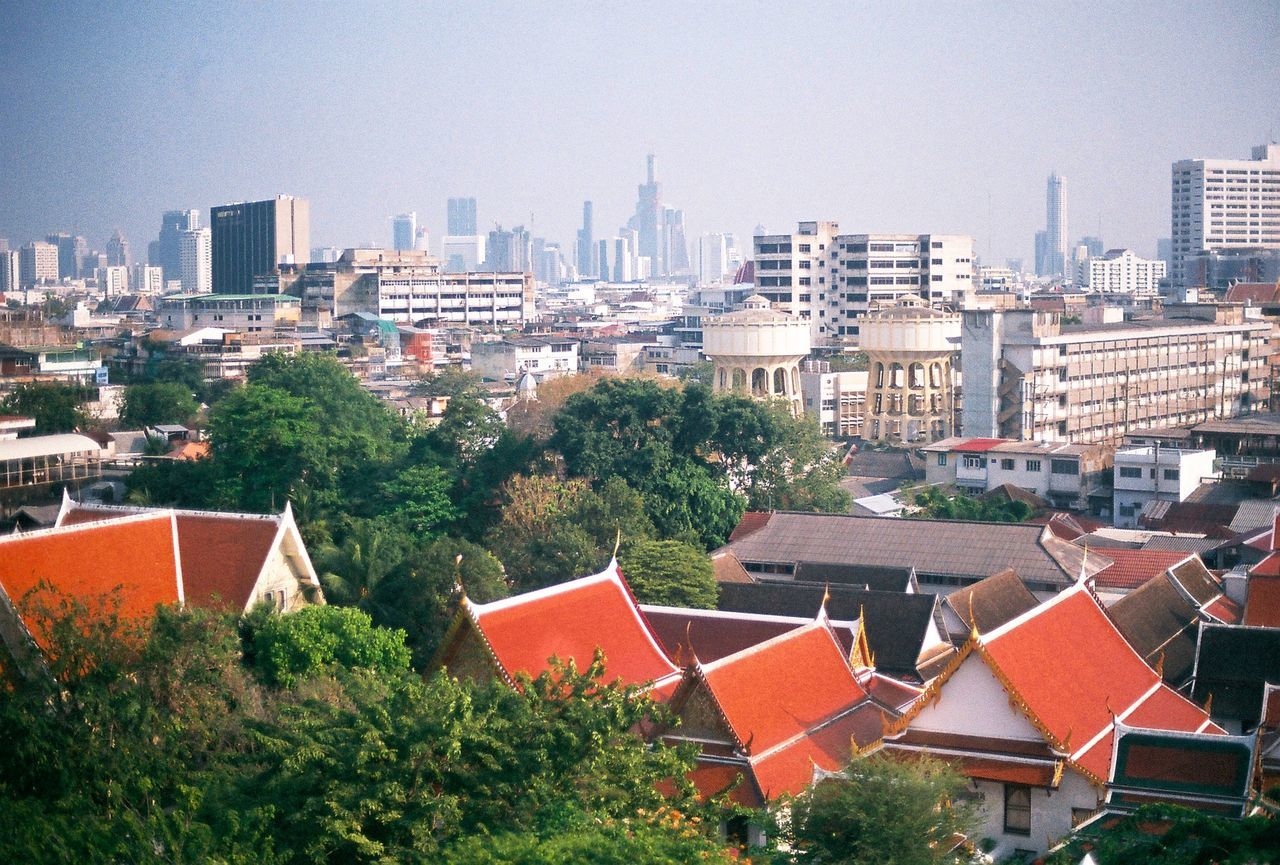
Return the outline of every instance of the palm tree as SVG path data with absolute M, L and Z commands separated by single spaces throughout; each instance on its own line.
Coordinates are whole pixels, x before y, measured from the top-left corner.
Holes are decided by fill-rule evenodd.
M 367 521 L 356 522 L 340 546 L 329 545 L 321 550 L 319 561 L 320 579 L 329 602 L 356 606 L 372 614 L 375 610 L 374 594 L 379 585 L 401 561 L 403 554 L 399 540 L 394 534 Z

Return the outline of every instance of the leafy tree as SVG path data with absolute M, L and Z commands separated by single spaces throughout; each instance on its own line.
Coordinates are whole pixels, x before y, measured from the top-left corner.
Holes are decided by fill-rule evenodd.
M 701 360 L 679 371 L 678 377 L 681 382 L 700 384 L 708 388 L 713 386 L 714 363 L 709 360 Z
M 503 566 L 495 557 L 483 548 L 464 540 L 446 537 L 437 539 L 420 551 L 409 555 L 392 574 L 375 587 L 373 609 L 375 622 L 382 626 L 406 631 L 406 642 L 412 652 L 414 669 L 424 670 L 430 662 L 459 605 L 454 583 L 459 580 L 470 598 L 478 603 L 487 603 L 507 596 L 508 592 Z
M 342 544 L 322 546 L 317 556 L 319 576 L 328 600 L 335 603 L 357 606 L 369 613 L 376 612 L 377 591 L 382 582 L 403 563 L 411 548 L 411 540 L 395 524 L 379 519 L 349 520 Z
M 85 388 L 76 386 L 41 382 L 19 384 L 7 397 L 0 401 L 0 413 L 26 416 L 35 419 L 35 433 L 41 435 L 70 432 L 87 427 L 91 420 L 83 404 L 90 399 L 90 392 Z
M 585 488 L 570 512 L 572 521 L 592 535 L 600 550 L 609 550 L 620 537 L 624 543 L 651 538 L 656 534 L 656 530 L 646 511 L 644 498 L 621 477 L 613 476 L 604 481 L 597 492 Z
M 303 484 L 317 491 L 331 489 L 333 482 L 333 467 L 314 411 L 304 399 L 270 386 L 250 384 L 225 397 L 210 415 L 211 450 L 218 470 L 219 498 L 228 506 L 263 512 L 280 509 L 293 490 Z
M 307 677 L 337 665 L 346 668 L 360 668 L 392 673 L 409 668 L 410 655 L 403 632 L 374 627 L 368 614 L 355 608 L 332 606 L 311 606 L 291 614 L 272 617 L 254 636 L 255 665 L 265 681 L 288 687 Z
M 1272 861 L 1280 849 L 1280 826 L 1272 817 L 1259 815 L 1239 820 L 1215 816 L 1171 804 L 1144 805 L 1132 814 L 1121 818 L 1113 825 L 1076 836 L 1046 860 L 1051 865 L 1075 865 L 1088 851 L 1099 865 L 1121 865 L 1132 862 L 1150 863 L 1154 865 L 1198 865 L 1211 862 L 1220 865 L 1242 865 Z
M 496 412 L 477 396 L 464 394 L 451 398 L 439 423 L 426 434 L 426 443 L 435 453 L 442 454 L 459 466 L 472 467 L 480 457 L 497 443 L 503 432 L 503 424 Z
M 481 391 L 479 375 L 464 370 L 459 366 L 450 365 L 424 376 L 413 386 L 413 391 L 416 396 L 433 397 L 447 396 L 451 398 L 464 395 L 474 396 Z
M 1024 522 L 1036 513 L 1026 502 L 979 498 L 963 495 L 950 495 L 930 486 L 914 494 L 914 503 L 919 510 L 908 515 L 914 518 L 928 518 L 1013 523 Z
M 451 502 L 452 478 L 443 468 L 433 465 L 415 465 L 404 469 L 380 486 L 380 495 L 385 505 L 385 512 L 415 535 L 428 537 L 438 532 L 458 517 L 459 511 Z
M 715 609 L 718 591 L 711 562 L 704 552 L 680 541 L 664 541 L 642 540 L 630 544 L 623 552 L 619 564 L 638 600 L 643 603 L 671 606 Z
M 589 390 L 603 378 L 599 373 L 585 372 L 576 374 L 558 376 L 546 379 L 538 387 L 536 400 L 519 402 L 507 410 L 507 424 L 518 433 L 530 436 L 543 443 L 554 433 L 554 418 L 569 397 Z
M 792 845 L 805 862 L 820 865 L 840 863 L 890 863 L 894 865 L 936 865 L 967 862 L 970 857 L 963 849 L 956 849 L 955 837 L 971 833 L 977 824 L 974 812 L 959 796 L 966 782 L 943 762 L 927 757 L 911 762 L 900 761 L 878 754 L 854 760 L 842 778 L 820 781 L 794 800 L 791 816 Z
M 682 865 L 692 862 L 721 863 L 725 865 L 740 861 L 721 843 L 698 830 L 701 820 L 697 816 L 686 819 L 663 808 L 663 813 L 647 820 L 574 828 L 548 838 L 512 833 L 507 833 L 491 837 L 470 837 L 446 850 L 440 861 L 444 865 L 576 865 L 587 862 L 597 865 Z
M 159 382 L 147 384 L 134 384 L 125 388 L 123 402 L 120 412 L 120 418 L 123 424 L 134 427 L 151 427 L 164 423 L 184 423 L 197 413 L 199 408 L 190 391 L 182 384 L 171 382 Z

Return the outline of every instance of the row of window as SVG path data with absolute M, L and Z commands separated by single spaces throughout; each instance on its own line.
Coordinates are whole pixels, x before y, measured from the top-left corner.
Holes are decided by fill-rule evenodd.
M 1123 478 L 1135 479 L 1139 479 L 1143 477 L 1143 468 L 1134 466 L 1121 466 L 1119 469 L 1119 476 Z M 1164 480 L 1176 481 L 1180 479 L 1180 470 L 1165 468 L 1162 475 Z M 1151 468 L 1147 470 L 1149 478 L 1155 479 L 1155 469 Z

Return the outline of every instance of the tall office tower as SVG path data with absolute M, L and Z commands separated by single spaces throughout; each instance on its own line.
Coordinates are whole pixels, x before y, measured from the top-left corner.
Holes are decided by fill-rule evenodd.
M 610 241 L 607 239 L 600 239 L 597 244 L 597 256 L 596 260 L 597 274 L 597 278 L 608 282 L 611 274 L 609 267 L 609 249 Z
M 108 255 L 95 251 L 90 251 L 83 254 L 79 257 L 79 272 L 84 278 L 95 277 L 98 269 L 108 266 Z
M 47 235 L 46 241 L 57 248 L 58 254 L 58 278 L 65 279 L 74 279 L 81 275 L 81 260 L 88 251 L 87 241 L 82 237 L 63 232 Z
M 665 265 L 664 275 L 689 273 L 691 269 L 688 252 L 688 244 L 684 230 L 684 214 L 682 210 L 669 206 L 663 208 L 661 227 L 661 259 Z
M 336 247 L 321 247 L 319 248 L 313 248 L 310 252 L 310 263 L 333 263 L 338 261 L 342 251 Z
M 57 281 L 59 277 L 59 247 L 52 243 L 33 241 L 22 246 L 19 251 L 19 281 L 21 286 L 28 287 L 47 281 Z
M 180 259 L 179 276 L 184 294 L 203 294 L 212 291 L 212 245 L 211 228 L 200 228 L 180 233 Z
M 1036 276 L 1043 276 L 1048 275 L 1047 264 L 1047 233 L 1043 230 L 1035 232 L 1034 264 L 1034 272 Z
M 148 264 L 162 268 L 165 280 L 177 279 L 180 269 L 180 236 L 182 232 L 199 228 L 200 210 L 176 210 L 163 212 L 158 239 L 148 244 Z
M 473 236 L 477 234 L 477 219 L 476 198 L 448 198 L 447 217 L 448 234 L 452 236 Z
M 118 228 L 107 243 L 106 252 L 109 266 L 116 266 L 129 267 L 131 263 L 129 244 Z
M 12 251 L 11 248 L 9 239 L 6 237 L 0 237 L 0 253 Z
M 1046 200 L 1046 275 L 1053 277 L 1063 277 L 1068 275 L 1067 238 L 1068 234 L 1067 213 L 1067 199 L 1066 178 L 1054 172 L 1048 177 Z
M 1280 250 L 1280 144 L 1270 143 L 1252 148 L 1250 160 L 1210 159 L 1192 159 L 1175 162 L 1172 167 L 1172 282 L 1174 286 L 1188 287 L 1192 276 L 1187 267 L 1188 258 L 1204 252 L 1228 252 L 1236 250 Z
M 157 295 L 163 293 L 164 289 L 163 269 L 159 267 L 142 264 L 135 264 L 130 275 L 130 290 L 135 294 Z
M 505 230 L 499 225 L 489 232 L 486 247 L 485 269 L 495 272 L 531 272 L 531 241 L 528 231 L 522 226 L 517 226 L 509 231 Z
M 442 258 L 446 261 L 445 270 L 449 273 L 465 273 L 478 271 L 486 264 L 486 237 L 481 235 L 468 235 L 464 236 L 444 236 L 442 243 Z
M 597 267 L 594 261 L 596 251 L 593 239 L 593 205 L 591 201 L 585 201 L 583 207 L 583 226 L 577 233 L 577 265 L 578 275 L 580 279 L 592 278 L 596 275 Z
M 414 234 L 413 250 L 426 252 L 429 251 L 429 232 L 426 225 L 416 227 Z
M 1103 255 L 1106 250 L 1102 238 L 1095 236 L 1084 236 L 1078 242 L 1077 246 L 1081 246 L 1085 247 L 1088 257 L 1095 258 Z
M 413 250 L 416 232 L 416 212 L 406 212 L 393 217 L 393 249 L 398 251 Z
M 661 186 L 656 180 L 655 156 L 650 153 L 647 157 L 647 182 L 638 186 L 638 200 L 635 213 L 629 222 L 627 227 L 636 230 L 638 237 L 634 254 L 638 257 L 648 257 L 654 274 L 666 274 L 665 261 L 661 259 L 662 241 L 660 228 L 662 219 Z
M 279 194 L 275 199 L 218 206 L 211 209 L 210 220 L 212 235 L 212 284 L 214 293 L 251 294 L 254 277 L 271 273 L 283 263 L 305 265 L 310 250 L 309 205 L 307 199 Z
M 717 233 L 705 234 L 700 238 L 699 247 L 698 282 L 703 285 L 720 285 L 728 268 L 726 235 Z
M 614 253 L 613 282 L 631 282 L 633 278 L 633 261 L 634 251 L 629 237 L 614 237 Z
M 19 290 L 20 285 L 19 254 L 16 250 L 1 249 L 0 254 L 0 293 Z
M 1166 276 L 1172 272 L 1172 261 L 1173 243 L 1171 238 L 1161 238 L 1157 240 L 1156 249 L 1156 258 L 1163 261 L 1166 266 Z

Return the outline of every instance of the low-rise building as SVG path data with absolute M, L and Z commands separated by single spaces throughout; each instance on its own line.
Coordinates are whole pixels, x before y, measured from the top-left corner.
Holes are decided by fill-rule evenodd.
M 300 318 L 300 303 L 298 298 L 281 294 L 180 294 L 164 297 L 159 301 L 158 316 L 163 327 L 175 330 L 183 330 L 211 326 L 248 333 L 273 333 L 277 328 L 295 326 Z
M 92 348 L 75 346 L 33 346 L 21 347 L 0 345 L 0 381 L 22 382 L 39 381 L 61 381 L 81 384 L 105 381 L 106 369 L 103 365 L 98 351 Z
M 829 363 L 809 361 L 803 365 L 800 377 L 805 413 L 817 420 L 824 434 L 834 438 L 850 438 L 863 437 L 865 407 L 869 372 L 865 371 L 851 371 L 831 372 Z
M 1130 294 L 1140 296 L 1155 296 L 1158 292 L 1159 284 L 1165 275 L 1165 262 L 1161 260 L 1148 260 L 1140 258 L 1129 249 L 1113 249 L 1100 256 L 1084 258 L 1079 265 L 1078 283 L 1090 292 Z
M 1057 508 L 1098 513 L 1109 511 L 1111 503 L 1106 495 L 1106 473 L 1111 464 L 1111 451 L 1102 445 L 1082 445 L 1057 442 L 1021 442 L 1008 440 L 953 437 L 923 448 L 926 457 L 926 483 L 938 485 L 952 485 L 969 494 L 980 495 L 1006 485 L 1016 486 L 1048 501 Z
M 1219 473 L 1215 466 L 1216 452 L 1212 450 L 1191 450 L 1150 445 L 1122 448 L 1114 454 L 1114 520 L 1116 526 L 1130 528 L 1138 526 L 1138 517 L 1147 503 L 1153 501 L 1183 502 L 1205 480 L 1219 477 Z
M 572 374 L 579 372 L 579 341 L 571 339 L 552 337 L 511 337 L 495 342 L 473 342 L 471 346 L 471 370 L 483 377 L 498 380 L 513 380 L 523 371 L 529 371 L 539 380 L 560 375 Z

